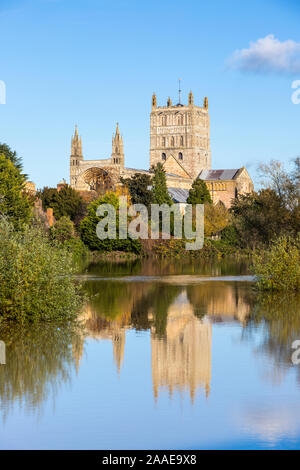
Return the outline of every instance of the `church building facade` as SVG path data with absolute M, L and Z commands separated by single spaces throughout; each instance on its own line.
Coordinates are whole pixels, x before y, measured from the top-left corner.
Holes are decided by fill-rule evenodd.
M 155 92 L 152 97 L 152 108 L 150 116 L 150 170 L 145 170 L 126 168 L 123 143 L 123 138 L 120 134 L 118 123 L 112 139 L 112 152 L 110 158 L 99 160 L 85 160 L 82 151 L 82 140 L 79 136 L 77 126 L 71 141 L 70 170 L 70 186 L 82 193 L 92 193 L 96 196 L 116 188 L 120 183 L 120 177 L 127 178 L 136 173 L 145 173 L 151 175 L 151 168 L 161 161 L 166 172 L 167 184 L 171 195 L 176 202 L 185 202 L 193 181 L 197 178 L 201 178 L 206 182 L 214 203 L 221 201 L 226 207 L 230 207 L 232 200 L 239 194 L 253 191 L 253 183 L 245 167 L 229 170 L 211 170 L 210 123 L 208 109 L 208 98 L 204 98 L 202 107 L 194 104 L 193 92 L 189 92 L 188 105 L 182 105 L 179 91 L 179 102 L 173 106 L 170 97 L 166 106 L 157 106 L 157 100 Z

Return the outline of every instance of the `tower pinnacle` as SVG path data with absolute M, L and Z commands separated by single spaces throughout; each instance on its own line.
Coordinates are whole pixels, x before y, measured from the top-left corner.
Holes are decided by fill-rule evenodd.
M 179 105 L 181 105 L 181 78 L 178 79 L 179 85 L 179 91 L 178 89 L 179 95 Z
M 112 163 L 122 166 L 124 166 L 124 157 L 123 142 L 123 138 L 120 134 L 119 129 L 119 125 L 117 122 L 116 131 L 114 135 L 113 133 L 112 144 L 112 156 L 111 154 Z

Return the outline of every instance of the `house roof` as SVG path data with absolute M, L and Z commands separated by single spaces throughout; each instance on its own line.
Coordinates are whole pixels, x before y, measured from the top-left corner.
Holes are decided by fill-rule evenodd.
M 179 188 L 169 187 L 168 190 L 168 192 L 171 197 L 175 203 L 186 203 L 189 194 L 189 190 L 187 189 L 183 189 Z
M 230 180 L 234 179 L 237 174 L 240 170 L 241 169 L 228 169 L 224 170 L 220 169 L 222 170 L 202 170 L 199 175 L 199 178 L 203 180 Z

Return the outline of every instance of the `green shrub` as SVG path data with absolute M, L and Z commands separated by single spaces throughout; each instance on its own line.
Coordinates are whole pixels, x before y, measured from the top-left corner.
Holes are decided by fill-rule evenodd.
M 119 239 L 119 234 L 118 230 L 119 226 L 119 217 L 118 213 L 119 203 L 119 198 L 115 193 L 111 192 L 106 194 L 93 202 L 88 206 L 88 215 L 81 221 L 80 230 L 81 238 L 85 244 L 89 247 L 90 250 L 105 251 L 120 251 L 140 253 L 141 249 L 141 244 L 140 240 L 134 240 L 129 237 L 125 239 Z M 97 224 L 106 216 L 100 217 L 96 215 L 97 209 L 100 204 L 112 204 L 116 210 L 116 239 L 110 239 L 108 238 L 103 240 L 98 238 L 96 231 Z
M 41 191 L 37 192 L 39 197 L 42 201 L 44 211 L 48 208 L 52 208 L 55 219 L 57 220 L 65 216 L 70 218 L 74 222 L 77 228 L 79 226 L 80 222 L 86 214 L 86 203 L 78 192 L 69 186 L 65 184 L 59 191 L 55 188 L 51 188 L 45 187 Z
M 237 230 L 235 226 L 231 224 L 230 224 L 221 231 L 221 238 L 222 242 L 231 246 L 238 246 L 239 244 L 239 239 Z
M 65 248 L 50 243 L 46 234 L 36 227 L 25 227 L 24 232 L 16 232 L 6 220 L 0 218 L 0 318 L 11 319 L 19 321 L 38 321 L 62 320 L 74 318 L 81 305 L 80 286 L 74 282 L 71 277 L 75 269 L 71 253 Z
M 80 238 L 74 237 L 64 242 L 63 246 L 72 254 L 73 260 L 75 265 L 81 267 L 81 262 L 85 260 L 85 256 L 86 258 L 89 252 L 87 247 Z
M 257 279 L 257 287 L 262 290 L 295 291 L 300 291 L 300 235 L 295 239 L 284 236 L 271 243 L 270 248 L 255 254 L 253 258 L 253 271 Z
M 67 216 L 63 216 L 57 221 L 56 222 L 53 227 L 50 228 L 50 236 L 52 239 L 62 243 L 73 238 L 74 238 L 75 234 L 74 223 Z

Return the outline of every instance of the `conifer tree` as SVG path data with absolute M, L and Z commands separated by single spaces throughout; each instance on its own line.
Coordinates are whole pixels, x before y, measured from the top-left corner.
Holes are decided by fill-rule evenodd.
M 166 180 L 166 176 L 165 171 L 162 164 L 158 163 L 153 169 L 154 171 L 154 175 L 152 181 L 153 203 L 161 205 L 162 204 L 168 204 L 169 206 L 173 204 L 173 202 L 168 192 Z
M 205 182 L 199 178 L 198 178 L 196 179 L 195 179 L 189 192 L 189 197 L 188 195 L 187 203 L 195 205 L 196 204 L 212 203 L 212 200 L 209 191 Z

